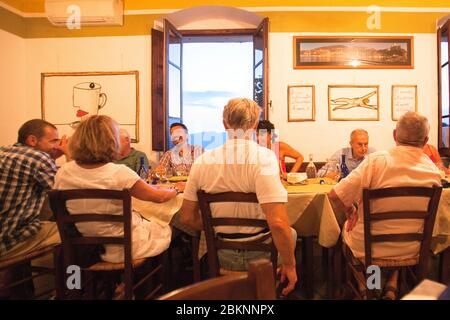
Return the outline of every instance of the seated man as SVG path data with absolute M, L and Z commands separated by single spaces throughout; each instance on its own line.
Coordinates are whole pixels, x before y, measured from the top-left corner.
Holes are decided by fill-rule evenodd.
M 280 181 L 279 174 L 278 160 L 274 152 L 269 149 L 260 146 L 252 140 L 253 134 L 257 126 L 261 108 L 251 99 L 231 99 L 223 110 L 223 122 L 228 135 L 228 140 L 223 146 L 206 152 L 197 159 L 192 167 L 191 173 L 185 189 L 184 198 L 180 214 L 180 222 L 196 230 L 203 230 L 202 221 L 199 209 L 197 194 L 198 190 L 204 190 L 209 193 L 217 193 L 229 191 L 235 192 L 256 193 L 260 204 L 250 203 L 217 203 L 212 208 L 213 217 L 222 211 L 232 216 L 266 219 L 273 236 L 274 242 L 281 257 L 281 280 L 288 279 L 288 284 L 282 292 L 285 296 L 293 289 L 297 280 L 295 255 L 294 257 L 295 242 L 293 238 L 294 230 L 290 228 L 285 206 L 287 199 L 287 193 Z M 226 269 L 239 271 L 246 270 L 248 261 L 256 258 L 265 257 L 266 252 L 251 252 L 243 250 L 218 250 L 220 265 Z M 261 228 L 229 227 L 216 231 L 230 233 L 247 233 L 254 234 L 260 232 Z
M 131 140 L 129 134 L 126 130 L 121 128 L 120 131 L 120 152 L 119 150 L 120 158 L 114 162 L 117 164 L 124 164 L 132 170 L 136 172 L 139 170 L 141 161 L 140 159 L 143 158 L 144 160 L 144 166 L 148 171 L 149 166 L 148 159 L 145 153 L 137 150 L 131 147 Z
M 46 192 L 52 188 L 56 171 L 55 160 L 67 151 L 67 141 L 64 135 L 60 141 L 57 128 L 50 123 L 40 119 L 34 119 L 23 124 L 18 133 L 18 141 L 15 145 L 0 147 L 0 260 L 12 258 L 60 241 L 58 231 L 55 223 L 39 221 L 39 215 L 46 196 Z
M 349 247 L 356 258 L 364 259 L 364 230 L 362 192 L 364 188 L 376 189 L 381 188 L 414 186 L 419 187 L 431 187 L 440 185 L 440 172 L 422 149 L 428 140 L 429 124 L 426 118 L 414 112 L 407 112 L 399 120 L 393 134 L 397 146 L 390 150 L 372 153 L 345 179 L 340 181 L 329 194 L 329 198 L 335 208 L 345 210 L 347 217 L 343 234 L 343 240 Z M 375 259 L 387 259 L 391 258 L 399 260 L 418 257 L 419 242 L 392 243 L 386 242 L 373 243 L 371 256 Z M 372 234 L 386 233 L 386 229 L 393 234 L 398 233 L 417 232 L 423 224 L 421 220 L 407 219 L 381 221 L 372 225 Z M 427 205 L 426 199 L 416 198 L 401 200 L 385 199 L 372 203 L 372 212 L 416 210 Z
M 329 158 L 329 162 L 320 169 L 317 174 L 320 177 L 324 177 L 332 164 L 332 161 L 337 161 L 340 165 L 342 161 L 342 155 L 346 156 L 345 157 L 345 163 L 348 169 L 349 173 L 355 169 L 364 159 L 365 156 L 375 151 L 375 148 L 368 147 L 369 137 L 367 131 L 363 129 L 356 129 L 351 132 L 350 139 L 350 147 L 343 148 L 337 151 Z
M 200 146 L 188 144 L 188 129 L 183 123 L 173 123 L 170 127 L 171 140 L 174 145 L 172 149 L 165 152 L 161 158 L 159 166 L 156 168 L 156 172 L 162 170 L 174 176 L 184 176 L 189 175 L 193 162 L 203 153 L 203 148 Z

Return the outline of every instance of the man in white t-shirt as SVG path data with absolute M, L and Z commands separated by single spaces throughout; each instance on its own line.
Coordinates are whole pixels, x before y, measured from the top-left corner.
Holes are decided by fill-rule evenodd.
M 179 221 L 197 230 L 203 229 L 198 203 L 197 192 L 203 190 L 208 193 L 235 192 L 256 193 L 260 204 L 248 203 L 218 203 L 211 206 L 213 216 L 219 216 L 225 214 L 229 217 L 242 217 L 266 219 L 272 234 L 275 244 L 281 257 L 281 281 L 288 280 L 287 286 L 281 292 L 286 295 L 293 290 L 297 281 L 296 264 L 294 253 L 295 243 L 289 224 L 285 207 L 287 200 L 287 193 L 280 180 L 278 162 L 274 152 L 269 149 L 260 146 L 252 140 L 253 134 L 258 122 L 261 109 L 253 100 L 239 98 L 230 100 L 223 110 L 223 123 L 228 135 L 228 140 L 223 146 L 209 151 L 200 156 L 192 166 L 189 178 L 184 193 L 184 198 Z M 239 250 L 219 250 L 219 260 L 222 267 L 233 270 L 245 270 L 249 261 L 260 257 L 263 253 Z M 257 234 L 262 230 L 249 227 L 223 227 L 216 228 L 216 232 L 227 233 Z
M 343 240 L 349 246 L 355 257 L 364 259 L 364 229 L 362 195 L 362 190 L 366 188 L 371 189 L 412 186 L 419 187 L 431 187 L 440 185 L 440 173 L 438 169 L 422 149 L 428 140 L 429 124 L 426 118 L 414 112 L 407 112 L 399 120 L 393 134 L 397 146 L 388 151 L 382 151 L 373 153 L 367 156 L 365 160 L 343 180 L 335 186 L 329 194 L 329 199 L 335 207 L 345 210 L 347 219 L 343 233 Z M 419 242 L 380 242 L 372 245 L 372 257 L 376 259 L 393 259 L 397 260 L 413 258 L 417 257 L 419 249 Z M 380 199 L 372 202 L 372 212 L 400 211 L 413 210 L 420 208 L 426 209 L 427 203 L 425 198 L 412 197 L 399 200 L 394 198 Z M 423 226 L 423 222 L 416 219 L 401 219 L 395 220 L 380 221 L 372 225 L 372 234 L 387 233 L 400 233 L 419 232 Z

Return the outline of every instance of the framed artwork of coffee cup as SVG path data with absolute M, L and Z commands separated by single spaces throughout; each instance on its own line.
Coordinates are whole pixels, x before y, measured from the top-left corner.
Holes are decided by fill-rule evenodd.
M 82 72 L 48 73 L 41 73 L 41 115 L 43 119 L 55 125 L 58 129 L 60 135 L 66 134 L 70 136 L 78 123 L 92 115 L 108 115 L 118 122 L 120 127 L 128 131 L 132 142 L 139 142 L 139 71 L 134 71 L 118 72 Z

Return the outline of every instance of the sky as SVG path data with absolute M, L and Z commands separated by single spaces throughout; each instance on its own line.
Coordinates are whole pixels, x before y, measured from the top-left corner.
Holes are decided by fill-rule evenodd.
M 243 43 L 184 43 L 183 48 L 183 121 L 187 126 L 191 134 L 202 132 L 224 132 L 222 121 L 222 109 L 231 97 L 245 97 L 252 98 L 253 70 L 253 42 L 247 42 Z M 216 147 L 222 143 L 216 141 L 209 147 Z

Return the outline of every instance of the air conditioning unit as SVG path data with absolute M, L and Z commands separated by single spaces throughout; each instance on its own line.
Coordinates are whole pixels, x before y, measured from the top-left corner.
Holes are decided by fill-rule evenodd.
M 73 25 L 78 22 L 82 26 L 123 26 L 123 17 L 124 9 L 123 0 L 45 0 L 45 10 L 47 18 L 53 25 L 73 29 Z

